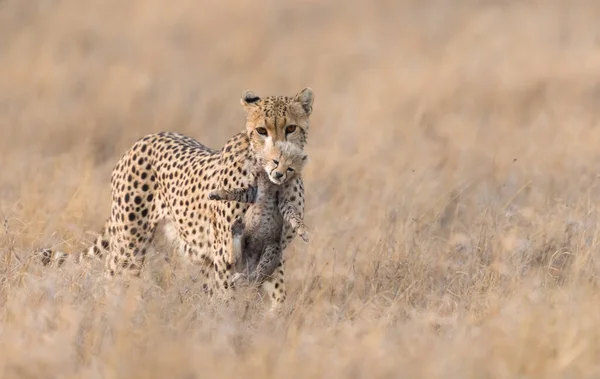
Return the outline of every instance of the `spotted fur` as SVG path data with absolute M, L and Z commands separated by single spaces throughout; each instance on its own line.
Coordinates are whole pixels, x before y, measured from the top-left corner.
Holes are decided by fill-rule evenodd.
M 208 200 L 208 194 L 217 188 L 229 190 L 236 188 L 248 188 L 256 185 L 256 152 L 264 150 L 266 144 L 285 140 L 301 149 L 305 147 L 313 101 L 313 91 L 306 87 L 295 96 L 274 96 L 262 98 L 247 90 L 242 96 L 241 103 L 246 112 L 246 130 L 234 136 L 219 150 L 210 149 L 192 138 L 177 133 L 165 132 L 149 135 L 139 140 L 123 155 L 114 168 L 111 177 L 112 202 L 110 215 L 93 245 L 77 255 L 77 261 L 91 257 L 104 258 L 107 275 L 111 277 L 121 272 L 138 275 L 150 248 L 159 222 L 166 220 L 182 254 L 201 266 L 206 279 L 205 288 L 210 293 L 227 294 L 231 286 L 231 264 L 229 251 L 231 251 L 231 224 L 246 213 L 248 203 Z M 303 218 L 304 208 L 304 188 L 301 176 L 280 185 L 279 198 L 281 215 L 296 214 Z M 274 307 L 282 304 L 286 297 L 284 278 L 283 259 L 280 259 L 272 276 L 261 285 L 270 296 Z M 69 254 L 43 248 L 40 258 L 44 264 L 56 263 L 62 266 Z M 286 221 L 281 238 L 281 251 L 287 247 L 295 235 L 294 229 Z
M 267 142 L 267 146 L 262 153 L 257 154 L 258 162 L 255 171 L 257 178 L 257 187 L 241 188 L 230 190 L 218 189 L 209 193 L 209 199 L 251 203 L 243 218 L 237 219 L 231 227 L 233 240 L 230 260 L 234 268 L 233 284 L 247 282 L 251 284 L 260 283 L 272 275 L 281 258 L 281 238 L 284 222 L 283 217 L 279 210 L 278 193 L 281 184 L 300 176 L 308 157 L 300 148 L 288 142 L 279 142 L 275 144 Z M 289 213 L 287 221 L 304 240 L 308 242 L 308 232 L 301 217 L 295 213 Z

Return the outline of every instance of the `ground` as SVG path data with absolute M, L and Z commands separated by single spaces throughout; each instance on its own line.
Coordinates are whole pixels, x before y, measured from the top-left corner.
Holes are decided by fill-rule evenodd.
M 599 4 L 591 1 L 365 1 L 215 2 L 140 0 L 64 0 L 59 2 L 6 0 L 0 3 L 0 212 L 3 221 L 0 237 L 0 375 L 4 378 L 162 378 L 167 377 L 326 378 L 517 378 L 597 377 L 600 367 L 600 294 L 598 290 L 600 101 Z M 232 306 L 214 309 L 206 306 L 194 272 L 155 256 L 139 284 L 106 286 L 101 276 L 68 265 L 63 271 L 42 269 L 28 260 L 34 247 L 50 245 L 76 252 L 92 239 L 110 211 L 110 171 L 122 153 L 143 135 L 163 130 L 178 131 L 216 148 L 244 127 L 239 98 L 245 88 L 260 94 L 286 94 L 310 85 L 316 96 L 306 150 L 311 159 L 304 172 L 309 244 L 297 238 L 286 252 L 287 312 L 275 319 L 262 312 L 269 304 L 248 293 Z

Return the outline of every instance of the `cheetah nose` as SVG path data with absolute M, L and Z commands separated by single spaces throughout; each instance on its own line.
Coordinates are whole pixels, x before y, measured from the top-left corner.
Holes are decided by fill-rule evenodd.
M 280 172 L 275 172 L 274 175 L 275 178 L 278 179 L 282 178 L 284 174 Z

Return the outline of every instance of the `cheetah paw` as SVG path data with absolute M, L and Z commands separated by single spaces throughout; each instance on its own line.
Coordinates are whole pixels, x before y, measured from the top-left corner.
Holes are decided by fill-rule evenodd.
M 232 284 L 237 287 L 238 286 L 247 282 L 248 281 L 247 278 L 246 274 L 242 273 L 234 273 L 232 277 Z
M 209 193 L 208 198 L 210 200 L 221 200 L 221 196 L 220 196 L 218 191 L 213 191 Z
M 306 226 L 301 226 L 297 228 L 296 232 L 305 242 L 309 242 L 309 234 L 308 230 Z

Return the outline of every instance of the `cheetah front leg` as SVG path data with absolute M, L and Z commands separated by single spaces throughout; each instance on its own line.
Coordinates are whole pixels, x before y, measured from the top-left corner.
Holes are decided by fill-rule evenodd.
M 284 207 L 282 214 L 283 219 L 289 223 L 292 227 L 292 228 L 305 242 L 309 242 L 309 234 L 308 229 L 304 223 L 302 218 L 297 210 L 290 206 L 291 207 Z
M 285 280 L 285 267 L 284 269 L 285 259 L 283 253 L 290 243 L 294 236 L 294 232 L 292 228 L 284 226 L 284 228 L 280 242 L 282 251 L 279 265 L 271 276 L 269 277 L 263 282 L 262 287 L 263 291 L 268 294 L 272 302 L 271 311 L 277 311 L 283 304 L 287 298 L 287 294 Z
M 227 190 L 225 189 L 218 189 L 211 192 L 208 196 L 209 200 L 232 201 L 235 201 L 243 203 L 254 203 L 256 196 L 256 187 L 250 187 L 246 188 L 239 188 Z
M 262 285 L 262 289 L 267 295 L 271 300 L 271 311 L 276 312 L 283 305 L 285 301 L 287 296 L 285 283 L 283 278 L 285 277 L 283 264 L 284 262 L 283 258 L 279 260 L 278 265 L 272 275 L 266 278 Z
M 304 188 L 301 178 L 297 178 L 294 180 L 283 184 L 284 190 L 279 192 L 279 210 L 284 220 L 291 226 L 293 231 L 301 237 L 306 242 L 308 242 L 309 238 L 308 230 L 303 220 L 304 214 Z M 286 248 L 289 243 L 293 239 L 294 233 L 288 230 L 284 230 L 284 239 L 282 239 L 282 251 Z

